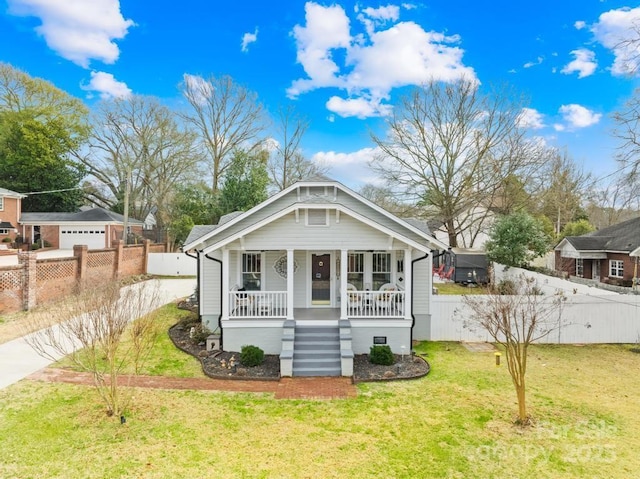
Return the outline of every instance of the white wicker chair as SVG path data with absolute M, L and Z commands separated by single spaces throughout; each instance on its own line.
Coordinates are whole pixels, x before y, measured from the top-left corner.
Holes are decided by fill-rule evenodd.
M 351 315 L 356 312 L 356 310 L 359 314 L 362 310 L 364 305 L 364 298 L 362 294 L 354 294 L 359 290 L 352 284 L 347 282 L 347 303 L 348 311 Z
M 393 311 L 396 305 L 396 297 L 398 294 L 398 290 L 397 286 L 391 283 L 386 283 L 381 286 L 379 292 L 375 296 L 375 306 L 377 312 L 383 312 L 389 314 Z

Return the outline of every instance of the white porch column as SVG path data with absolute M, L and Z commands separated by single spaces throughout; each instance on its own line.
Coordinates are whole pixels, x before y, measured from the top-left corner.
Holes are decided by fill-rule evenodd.
M 411 320 L 412 318 L 411 313 L 412 315 L 412 284 L 413 280 L 412 275 L 412 248 L 409 247 L 404 250 L 404 272 L 405 280 L 404 282 L 405 292 L 404 315 L 406 320 Z
M 290 320 L 294 319 L 294 250 L 288 248 L 287 253 L 287 319 Z
M 229 262 L 230 255 L 228 249 L 224 248 L 222 251 L 222 282 L 221 286 L 222 292 L 222 320 L 230 319 L 229 318 Z
M 340 279 L 341 277 L 340 286 L 340 319 L 348 319 L 347 310 L 348 303 L 347 298 L 347 286 L 348 264 L 348 250 L 342 249 L 340 253 L 341 254 L 340 259 Z

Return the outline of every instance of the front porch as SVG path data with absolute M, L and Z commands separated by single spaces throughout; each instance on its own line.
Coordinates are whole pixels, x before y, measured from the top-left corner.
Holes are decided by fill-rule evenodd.
M 229 315 L 227 319 L 285 319 L 308 320 L 371 319 L 406 319 L 405 304 L 405 292 L 400 290 L 388 290 L 376 292 L 351 290 L 345 291 L 346 303 L 339 299 L 340 307 L 313 307 L 305 308 L 293 307 L 290 312 L 287 291 L 235 291 L 228 292 Z

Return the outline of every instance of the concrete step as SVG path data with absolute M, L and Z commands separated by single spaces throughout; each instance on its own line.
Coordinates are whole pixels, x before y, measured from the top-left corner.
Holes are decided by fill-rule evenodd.
M 296 326 L 295 334 L 292 370 L 294 376 L 341 376 L 340 336 L 340 330 L 335 326 Z
M 340 359 L 340 350 L 336 351 L 332 350 L 331 351 L 321 350 L 296 350 L 293 356 L 294 360 L 297 359 Z

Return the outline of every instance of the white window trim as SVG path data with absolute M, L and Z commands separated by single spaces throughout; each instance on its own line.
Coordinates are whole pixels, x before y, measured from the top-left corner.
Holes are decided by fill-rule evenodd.
M 582 258 L 576 258 L 576 270 L 575 272 L 577 277 L 583 277 L 584 275 L 584 262 Z
M 623 278 L 624 274 L 624 261 L 620 260 L 610 260 L 609 263 L 609 275 L 610 277 L 619 278 Z M 616 272 L 620 271 L 621 274 L 615 274 L 614 275 L 614 270 L 615 268 Z M 618 263 L 619 267 L 617 266 L 614 268 L 614 264 Z
M 265 261 L 266 261 L 265 252 L 257 251 L 239 251 L 237 257 L 237 286 L 241 289 L 244 285 L 242 284 L 244 279 L 243 274 L 244 274 L 243 267 L 243 256 L 246 254 L 256 254 L 260 255 L 260 261 L 261 267 L 260 276 L 261 274 L 260 283 L 260 290 L 263 291 L 266 289 L 266 278 L 267 276 L 264 270 L 266 264 Z
M 4 211 L 4 197 L 0 196 L 0 211 Z

